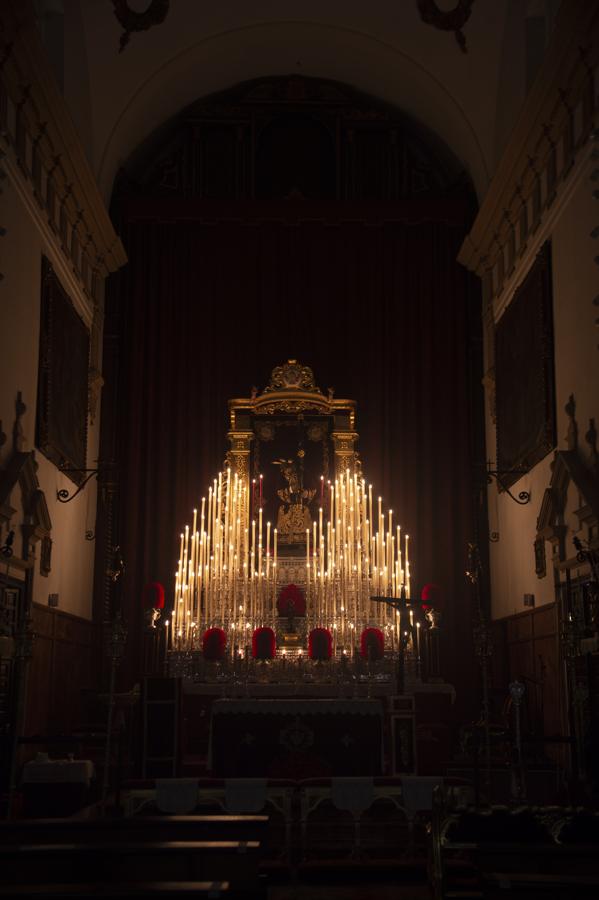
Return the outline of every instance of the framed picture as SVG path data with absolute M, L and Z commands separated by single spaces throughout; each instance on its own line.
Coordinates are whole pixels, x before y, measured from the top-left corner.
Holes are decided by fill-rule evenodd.
M 41 452 L 56 465 L 65 469 L 65 473 L 77 484 L 83 479 L 83 472 L 69 471 L 86 469 L 87 451 L 89 333 L 47 259 L 43 256 L 42 263 L 40 349 L 38 385 L 37 430 L 37 445 Z
M 554 385 L 551 262 L 550 245 L 548 241 L 540 251 L 528 274 L 517 289 L 511 302 L 497 324 L 495 353 L 497 433 L 497 467 L 501 474 L 501 480 L 508 488 L 552 450 L 556 442 L 555 389 Z

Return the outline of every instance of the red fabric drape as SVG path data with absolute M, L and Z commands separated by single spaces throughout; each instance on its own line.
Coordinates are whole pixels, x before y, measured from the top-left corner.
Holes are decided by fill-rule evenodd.
M 365 474 L 410 538 L 414 597 L 427 580 L 441 584 L 445 595 L 444 644 L 446 676 L 459 682 L 472 677 L 464 661 L 471 648 L 469 599 L 463 576 L 466 542 L 472 537 L 467 322 L 470 304 L 478 302 L 467 273 L 454 261 L 465 232 L 461 209 L 453 221 L 423 221 L 361 216 L 357 209 L 318 218 L 284 204 L 277 219 L 270 204 L 267 217 L 245 212 L 239 219 L 202 218 L 197 209 L 184 219 L 170 210 L 164 218 L 130 210 L 122 231 L 130 262 L 113 290 L 122 320 L 119 448 L 121 489 L 120 539 L 127 565 L 123 597 L 138 597 L 141 584 L 154 579 L 165 583 L 171 603 L 179 535 L 221 464 L 226 449 L 227 399 L 266 386 L 272 368 L 293 357 L 312 367 L 321 389 L 358 400 L 357 425 Z M 135 659 L 135 611 L 130 607 L 130 653 Z

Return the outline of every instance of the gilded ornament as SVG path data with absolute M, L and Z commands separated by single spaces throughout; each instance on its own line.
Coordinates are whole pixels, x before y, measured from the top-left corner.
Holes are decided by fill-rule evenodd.
M 306 366 L 303 366 L 295 360 L 290 360 L 282 366 L 276 367 L 272 370 L 270 383 L 263 392 L 263 394 L 279 391 L 283 391 L 296 390 L 321 394 L 322 392 L 315 382 L 312 369 Z

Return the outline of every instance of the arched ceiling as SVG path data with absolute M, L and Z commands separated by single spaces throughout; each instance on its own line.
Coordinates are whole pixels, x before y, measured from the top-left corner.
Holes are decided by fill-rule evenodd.
M 464 29 L 469 52 L 462 54 L 452 34 L 434 29 L 421 21 L 415 0 L 305 0 L 301 3 L 276 0 L 225 0 L 209 5 L 192 0 L 173 0 L 166 22 L 148 31 L 134 34 L 124 53 L 118 53 L 121 30 L 109 3 L 84 0 L 65 0 L 65 51 L 85 45 L 89 96 L 69 103 L 80 132 L 90 136 L 89 154 L 105 198 L 109 199 L 116 172 L 138 145 L 166 120 L 197 99 L 249 79 L 294 73 L 342 81 L 405 111 L 444 141 L 468 171 L 480 198 L 484 195 L 496 163 L 496 119 L 500 72 L 505 68 L 505 54 L 514 54 L 514 65 L 521 67 L 524 13 L 514 22 L 513 0 L 476 0 L 470 19 Z M 438 0 L 440 8 L 451 8 L 454 0 Z M 506 41 L 506 21 L 515 34 Z M 144 8 L 140 0 L 130 0 L 136 8 Z M 65 84 L 65 97 L 76 97 Z

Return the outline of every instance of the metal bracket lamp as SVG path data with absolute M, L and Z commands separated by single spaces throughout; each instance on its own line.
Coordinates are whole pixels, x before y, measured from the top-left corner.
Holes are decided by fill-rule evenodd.
M 69 503 L 79 495 L 84 489 L 90 480 L 95 476 L 97 477 L 108 468 L 112 468 L 112 464 L 99 461 L 95 468 L 77 468 L 71 467 L 66 464 L 62 464 L 58 469 L 63 473 L 67 475 L 83 475 L 85 476 L 77 488 L 73 494 L 66 488 L 62 488 L 56 491 L 57 500 L 61 503 Z
M 529 491 L 523 490 L 519 492 L 517 497 L 512 493 L 504 480 L 506 477 L 514 475 L 523 475 L 528 473 L 529 469 L 503 469 L 491 468 L 492 464 L 488 460 L 486 468 L 487 483 L 491 484 L 493 479 L 495 479 L 500 488 L 518 505 L 527 505 L 531 499 L 531 495 Z

